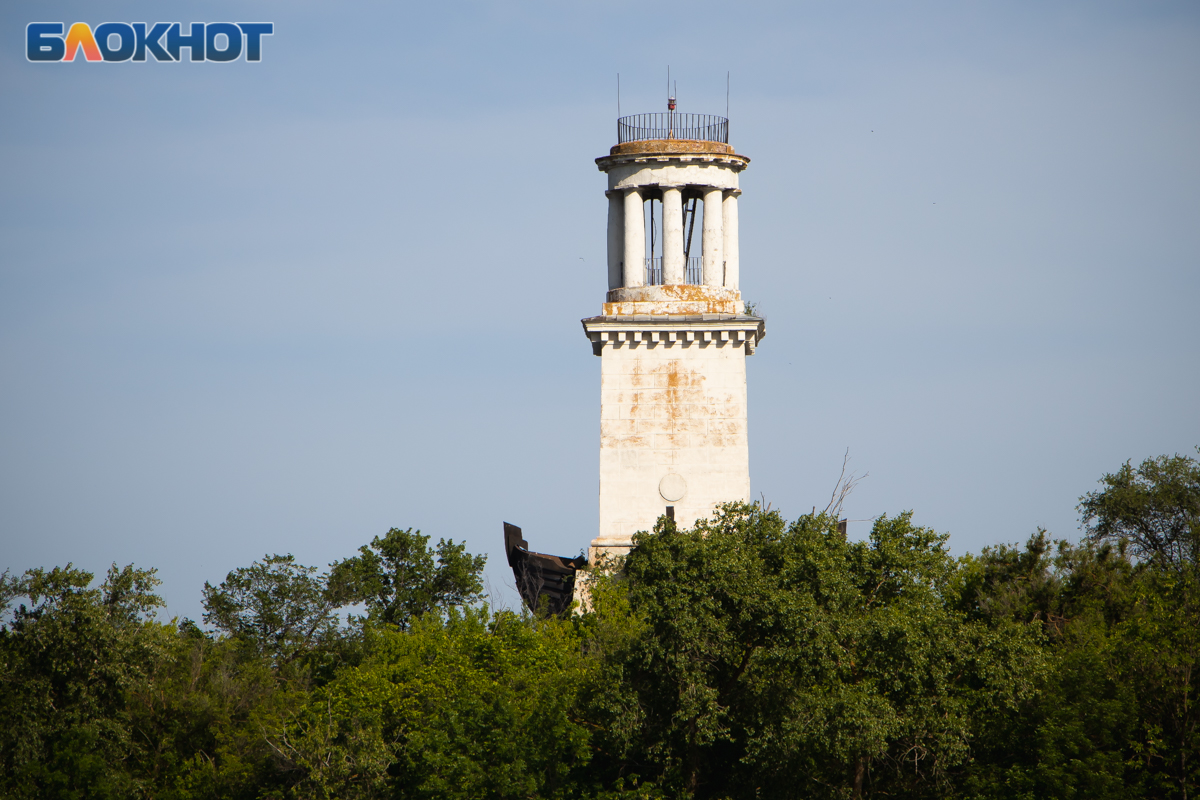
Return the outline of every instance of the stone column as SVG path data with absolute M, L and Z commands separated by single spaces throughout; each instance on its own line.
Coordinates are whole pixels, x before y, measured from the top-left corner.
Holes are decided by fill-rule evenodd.
M 635 187 L 624 190 L 624 210 L 623 285 L 627 288 L 641 287 L 644 283 L 645 269 L 645 223 L 643 201 L 640 189 Z
M 733 190 L 725 194 L 722 204 L 723 214 L 723 254 L 725 262 L 724 287 L 735 290 L 739 289 L 739 256 L 738 233 L 738 199 L 739 191 Z
M 624 257 L 624 200 L 623 193 L 619 191 L 610 191 L 606 193 L 609 201 L 608 216 L 607 247 L 608 269 L 608 286 L 609 290 L 621 288 L 623 281 L 623 273 L 622 264 Z
M 683 251 L 684 241 L 682 193 L 680 187 L 663 187 L 663 284 L 668 285 L 680 285 L 685 283 L 685 272 Z
M 706 187 L 703 191 L 703 237 L 702 242 L 703 256 L 702 261 L 703 285 L 718 287 L 723 284 L 723 197 L 723 191 L 718 188 Z

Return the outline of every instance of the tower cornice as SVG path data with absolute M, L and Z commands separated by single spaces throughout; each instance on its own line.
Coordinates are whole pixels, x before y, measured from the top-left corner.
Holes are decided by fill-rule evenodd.
M 592 317 L 581 320 L 585 332 L 592 344 L 594 355 L 601 356 L 604 347 L 660 347 L 671 348 L 744 346 L 747 355 L 753 355 L 758 342 L 765 337 L 765 322 L 762 318 L 746 315 L 718 314 L 682 314 L 678 315 L 621 315 Z
M 649 152 L 618 154 L 600 157 L 595 160 L 599 170 L 606 173 L 618 167 L 626 165 L 696 165 L 715 164 L 725 166 L 739 172 L 745 169 L 751 161 L 748 157 L 732 153 L 672 151 L 654 151 Z

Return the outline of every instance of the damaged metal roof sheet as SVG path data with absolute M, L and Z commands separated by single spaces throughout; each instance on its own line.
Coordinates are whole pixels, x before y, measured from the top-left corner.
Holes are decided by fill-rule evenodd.
M 528 551 L 527 543 L 522 536 L 521 528 L 504 521 L 505 548 L 509 564 L 512 569 L 518 590 L 527 606 L 534 612 L 561 615 L 569 610 L 573 599 L 576 571 L 586 565 L 586 559 L 582 556 L 570 558 Z

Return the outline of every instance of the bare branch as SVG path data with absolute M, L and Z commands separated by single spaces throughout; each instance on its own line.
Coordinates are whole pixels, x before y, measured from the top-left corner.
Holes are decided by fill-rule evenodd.
M 870 473 L 865 473 L 861 476 L 857 476 L 854 472 L 847 473 L 849 461 L 849 448 L 847 448 L 845 454 L 840 474 L 831 494 L 831 499 L 822 513 L 830 515 L 836 518 L 840 518 L 845 500 L 852 492 L 859 482 L 868 477 Z

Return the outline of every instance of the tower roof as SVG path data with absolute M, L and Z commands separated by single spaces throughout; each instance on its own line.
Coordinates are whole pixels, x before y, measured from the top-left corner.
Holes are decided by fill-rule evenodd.
M 608 156 L 596 160 L 603 170 L 613 157 L 630 156 L 670 156 L 674 155 L 695 156 L 733 156 L 744 167 L 750 160 L 737 154 L 729 143 L 729 123 L 727 118 L 713 115 L 685 113 L 671 111 L 629 115 L 617 119 L 618 143 L 611 148 Z

